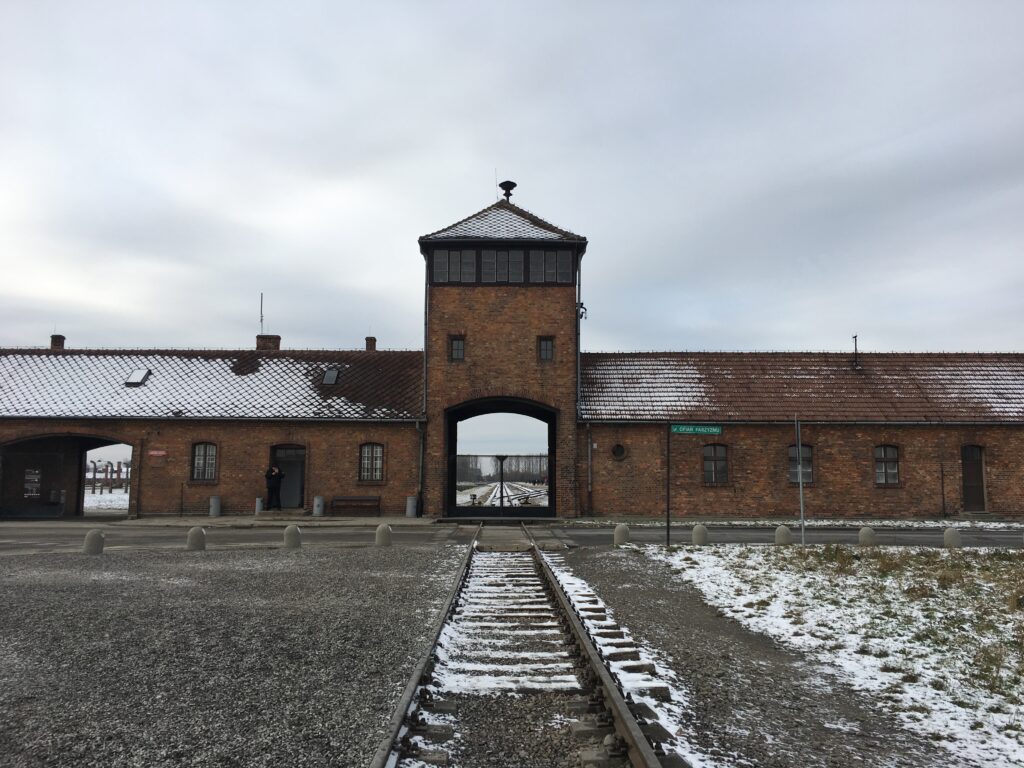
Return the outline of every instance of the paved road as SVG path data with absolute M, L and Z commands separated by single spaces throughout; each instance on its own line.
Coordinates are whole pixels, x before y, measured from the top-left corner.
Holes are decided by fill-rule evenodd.
M 38 522 L 2 521 L 0 525 L 0 554 L 79 550 L 86 531 L 93 528 L 105 530 L 107 548 L 170 548 L 184 546 L 187 527 L 162 527 L 82 521 L 56 521 Z M 397 525 L 392 529 L 395 545 L 437 542 L 469 542 L 475 526 L 440 524 L 409 527 Z M 282 540 L 282 528 L 242 528 L 208 527 L 207 542 L 209 548 L 236 546 L 277 546 Z M 303 534 L 306 546 L 362 546 L 373 544 L 374 527 L 305 527 Z M 552 525 L 544 527 L 552 536 L 571 547 L 609 546 L 612 539 L 612 529 Z M 877 529 L 878 541 L 884 545 L 942 546 L 943 534 L 940 529 L 898 530 Z M 985 529 L 961 529 L 964 546 L 1024 547 L 1024 534 L 1020 531 L 1001 531 Z M 713 543 L 771 543 L 775 531 L 770 528 L 710 527 L 710 538 Z M 834 543 L 857 544 L 857 529 L 814 529 L 807 529 L 807 543 L 812 544 Z M 631 528 L 631 542 L 661 544 L 665 542 L 665 527 L 635 527 Z M 686 544 L 690 542 L 690 525 L 672 527 L 671 544 Z M 197 518 L 194 524 L 203 525 L 205 520 Z M 795 538 L 799 541 L 799 531 L 794 531 Z

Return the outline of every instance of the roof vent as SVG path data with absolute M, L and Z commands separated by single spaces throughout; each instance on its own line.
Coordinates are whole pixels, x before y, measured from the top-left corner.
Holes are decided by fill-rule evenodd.
M 368 352 L 376 352 L 376 344 L 377 340 L 376 337 L 371 336 L 367 336 L 365 339 L 365 350 Z
M 143 385 L 147 380 L 151 372 L 149 368 L 142 368 L 138 369 L 134 369 L 125 381 L 125 386 L 130 387 L 138 387 Z
M 53 334 L 50 338 L 50 349 L 53 351 L 62 351 L 65 347 L 65 336 L 60 334 Z
M 852 365 L 853 370 L 859 372 L 863 370 L 863 367 L 860 362 L 858 348 L 858 335 L 853 335 L 854 347 L 854 355 Z
M 280 349 L 281 335 L 259 334 L 256 338 L 256 351 L 279 351 Z
M 516 182 L 511 181 L 507 180 L 502 182 L 498 185 L 503 191 L 504 196 L 509 203 L 513 191 L 517 186 Z

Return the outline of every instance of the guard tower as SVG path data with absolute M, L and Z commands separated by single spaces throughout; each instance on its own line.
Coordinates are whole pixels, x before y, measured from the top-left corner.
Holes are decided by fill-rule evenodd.
M 587 239 L 557 227 L 510 202 L 514 182 L 501 183 L 506 198 L 444 229 L 418 239 L 426 263 L 425 328 L 426 424 L 424 482 L 425 514 L 447 516 L 481 513 L 456 506 L 456 460 L 459 422 L 488 413 L 515 413 L 541 419 L 548 427 L 548 506 L 542 510 L 520 510 L 523 515 L 570 516 L 578 515 L 575 488 L 580 305 L 580 266 Z

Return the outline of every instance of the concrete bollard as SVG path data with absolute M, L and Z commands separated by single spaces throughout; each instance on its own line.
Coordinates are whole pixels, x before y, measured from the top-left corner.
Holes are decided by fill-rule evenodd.
M 87 555 L 99 555 L 103 553 L 105 540 L 104 533 L 98 529 L 93 529 L 87 532 L 84 540 L 82 552 Z
M 868 526 L 865 526 L 860 528 L 858 535 L 858 545 L 862 547 L 873 547 L 877 545 L 877 538 L 874 529 Z
M 264 510 L 264 502 L 262 497 L 257 497 L 255 500 L 255 514 L 257 515 L 261 514 Z
M 628 525 L 623 523 L 620 523 L 615 526 L 613 534 L 613 546 L 619 546 L 628 543 L 630 538 L 630 533 Z
M 301 548 L 301 529 L 296 525 L 293 524 L 286 527 L 284 531 L 283 538 L 284 547 L 290 549 L 296 549 Z
M 323 517 L 325 508 L 324 496 L 314 496 L 313 513 L 313 517 Z
M 775 531 L 775 544 L 780 546 L 791 545 L 793 540 L 792 533 L 790 529 L 785 525 L 779 525 Z
M 958 529 L 950 527 L 945 529 L 944 536 L 944 547 L 951 549 L 960 548 L 962 544 L 961 539 L 961 535 Z
M 708 544 L 709 536 L 707 528 L 702 524 L 696 524 L 692 531 L 692 545 L 702 546 Z
M 210 497 L 209 504 L 209 517 L 217 517 L 221 516 L 221 497 L 216 495 Z
M 204 551 L 206 548 L 206 534 L 204 529 L 198 526 L 189 529 L 187 536 L 186 547 L 186 551 Z
M 376 527 L 375 542 L 375 546 L 382 547 L 392 546 L 392 531 L 390 525 L 382 523 Z

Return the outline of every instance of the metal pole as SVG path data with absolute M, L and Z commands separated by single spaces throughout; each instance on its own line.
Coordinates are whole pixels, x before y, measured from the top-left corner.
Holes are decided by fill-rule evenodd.
M 671 423 L 666 423 L 666 509 L 665 513 L 666 521 L 666 535 L 665 546 L 670 547 L 670 528 L 671 524 L 670 509 L 670 487 L 671 437 Z
M 805 521 L 802 464 L 802 443 L 800 423 L 795 415 L 797 464 L 797 470 L 799 490 L 800 515 L 801 535 L 801 546 L 805 546 Z
M 499 506 L 502 511 L 504 507 L 504 483 L 503 470 L 504 462 L 508 456 L 498 456 L 496 457 L 499 461 Z

